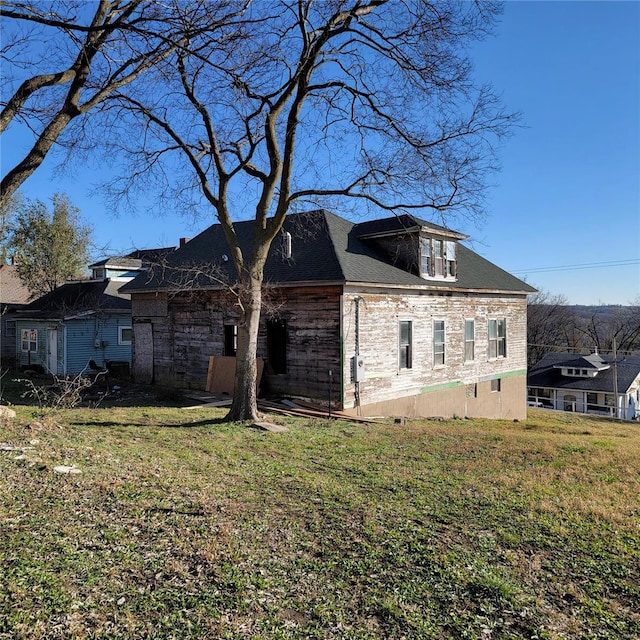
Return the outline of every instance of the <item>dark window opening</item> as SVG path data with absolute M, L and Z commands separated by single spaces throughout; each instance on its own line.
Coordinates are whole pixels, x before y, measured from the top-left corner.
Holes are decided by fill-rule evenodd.
M 224 340 L 223 355 L 228 356 L 236 356 L 237 350 L 238 329 L 237 325 L 224 325 Z
M 266 326 L 267 328 L 267 354 L 269 366 L 271 370 L 274 374 L 287 374 L 287 355 L 286 351 L 287 337 L 286 320 L 267 320 Z

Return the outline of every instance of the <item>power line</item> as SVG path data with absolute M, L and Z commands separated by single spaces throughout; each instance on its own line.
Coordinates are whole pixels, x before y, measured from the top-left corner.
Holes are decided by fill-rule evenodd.
M 556 344 L 552 345 L 540 344 L 528 342 L 527 347 L 538 347 L 557 350 L 566 351 L 582 352 L 589 348 L 588 347 L 561 345 Z M 622 350 L 618 349 L 616 353 L 627 355 L 640 355 L 640 350 L 636 349 L 632 349 Z M 613 349 L 598 348 L 598 353 L 603 354 L 612 354 Z M 585 354 L 577 353 L 574 355 L 583 355 Z
M 539 273 L 559 271 L 565 271 L 586 269 L 601 268 L 624 266 L 640 265 L 640 258 L 605 262 L 583 263 L 568 265 L 541 267 L 527 269 L 511 270 L 511 273 L 518 274 L 527 273 Z

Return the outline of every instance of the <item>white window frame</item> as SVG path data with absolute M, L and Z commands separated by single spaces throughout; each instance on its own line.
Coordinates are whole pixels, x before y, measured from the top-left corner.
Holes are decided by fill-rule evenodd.
M 439 237 L 423 236 L 420 239 L 420 276 L 427 279 L 446 280 L 456 280 L 457 273 L 456 252 L 456 242 Z
M 425 237 L 420 239 L 420 268 L 422 277 L 430 277 L 431 275 L 432 252 L 431 245 L 431 238 Z
M 488 320 L 488 359 L 493 360 L 501 358 L 506 358 L 507 352 L 507 335 L 506 318 L 496 318 Z
M 398 368 L 401 370 L 409 370 L 413 368 L 413 322 L 410 320 L 399 320 L 398 325 Z M 404 324 L 408 325 L 408 342 L 404 343 L 402 340 L 402 325 Z
M 433 361 L 434 367 L 440 367 L 445 365 L 446 361 L 446 323 L 444 319 L 437 319 L 433 321 Z M 436 328 L 437 324 L 441 324 L 441 328 Z M 436 339 L 441 333 L 441 340 Z
M 126 326 L 118 326 L 118 345 L 123 346 L 127 346 L 132 344 L 133 331 L 131 326 Z M 123 339 L 123 333 L 126 329 L 131 332 L 131 337 L 128 341 Z
M 37 351 L 38 339 L 38 329 L 21 329 L 21 351 L 25 353 L 31 352 L 32 353 Z
M 498 392 L 497 393 L 501 392 L 501 379 L 499 378 L 495 378 L 490 381 L 491 392 L 494 393 Z
M 464 324 L 464 362 L 473 362 L 475 359 L 475 319 L 465 319 Z M 468 337 L 467 332 L 467 328 L 469 324 L 471 324 L 472 330 L 472 336 L 470 340 Z M 470 349 L 470 357 L 468 357 L 468 352 Z M 468 344 L 470 346 L 468 349 Z

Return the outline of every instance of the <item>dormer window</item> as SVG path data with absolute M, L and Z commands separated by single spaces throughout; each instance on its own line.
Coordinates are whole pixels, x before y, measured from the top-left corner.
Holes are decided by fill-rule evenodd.
M 573 368 L 569 367 L 570 368 L 563 369 L 563 375 L 577 377 L 595 377 L 598 371 L 590 371 L 586 369 L 577 368 Z
M 422 278 L 437 279 L 455 279 L 456 275 L 456 242 L 427 236 L 420 237 L 420 274 Z
M 457 280 L 457 242 L 465 240 L 467 236 L 454 230 L 406 214 L 395 217 L 356 224 L 357 237 L 375 246 L 377 250 L 385 254 L 394 266 L 415 274 L 426 280 L 453 282 Z

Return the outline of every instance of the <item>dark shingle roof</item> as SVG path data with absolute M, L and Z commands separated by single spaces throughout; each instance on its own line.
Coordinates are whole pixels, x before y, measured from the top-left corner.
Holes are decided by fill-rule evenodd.
M 108 267 L 114 269 L 139 269 L 142 265 L 142 260 L 124 256 L 126 257 L 110 257 L 89 265 L 91 269 L 99 267 Z
M 465 235 L 443 226 L 421 219 L 409 214 L 403 214 L 386 218 L 364 222 L 356 225 L 358 236 L 363 237 L 394 233 L 412 232 L 420 228 L 440 234 L 449 236 L 453 238 L 463 239 L 467 237 Z
M 596 353 L 586 356 L 581 356 L 577 358 L 574 355 L 573 359 L 561 362 L 555 365 L 556 368 L 564 368 L 562 367 L 584 369 L 593 371 L 596 370 L 603 370 L 609 368 L 610 364 L 603 359 L 601 355 Z
M 388 257 L 376 249 L 375 243 L 362 239 L 363 224 L 356 224 L 323 210 L 286 216 L 283 232 L 290 232 L 292 239 L 292 251 L 290 259 L 284 254 L 284 233 L 280 234 L 273 242 L 264 271 L 265 283 L 285 284 L 323 282 L 351 283 L 367 283 L 394 286 L 492 290 L 528 293 L 536 291 L 532 287 L 486 260 L 463 245 L 457 245 L 458 278 L 456 282 L 427 280 L 394 265 Z M 168 256 L 166 266 L 150 270 L 122 287 L 122 291 L 150 291 L 179 288 L 188 282 L 191 287 L 202 288 L 216 286 L 216 277 L 228 282 L 236 281 L 235 271 L 221 226 L 217 224 L 210 227 Z M 253 236 L 253 221 L 235 223 L 234 227 L 240 246 L 246 254 L 250 252 Z M 202 264 L 207 266 L 212 277 L 203 274 Z
M 562 353 L 548 353 L 528 371 L 528 386 L 533 387 L 568 389 L 596 392 L 598 391 L 612 393 L 614 389 L 614 376 L 613 357 L 605 355 L 598 356 L 604 365 L 610 365 L 606 370 L 601 370 L 595 377 L 581 378 L 583 377 L 562 376 L 560 366 L 575 367 L 574 362 L 585 358 L 576 358 L 576 354 Z M 640 355 L 617 356 L 617 365 L 618 387 L 620 393 L 626 392 L 640 372 Z M 580 368 L 588 368 L 584 366 Z
M 130 295 L 117 291 L 122 286 L 122 282 L 103 280 L 89 280 L 63 284 L 53 291 L 37 299 L 27 306 L 21 314 L 25 317 L 35 318 L 56 317 L 62 317 L 77 313 L 92 311 L 129 311 L 131 307 Z

